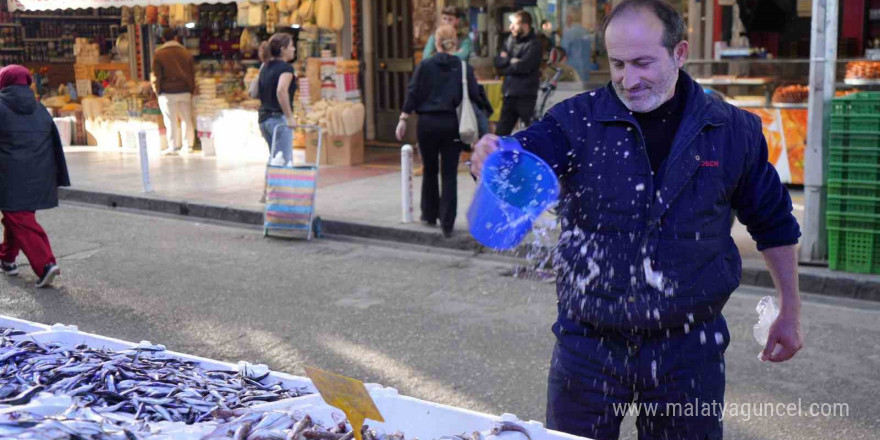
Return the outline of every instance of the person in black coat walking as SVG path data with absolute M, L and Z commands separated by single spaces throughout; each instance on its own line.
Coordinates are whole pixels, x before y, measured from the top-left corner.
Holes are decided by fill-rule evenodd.
M 70 186 L 70 181 L 59 134 L 52 118 L 46 109 L 38 102 L 29 86 L 33 82 L 30 73 L 24 66 L 10 65 L 0 70 L 0 209 L 4 234 L 0 250 L 0 269 L 5 275 L 13 276 L 18 274 L 18 268 L 15 262 L 20 250 L 24 253 L 38 278 L 35 287 L 48 287 L 60 273 L 46 233 L 36 220 L 34 211 L 58 207 L 58 186 Z
M 518 119 L 526 126 L 530 125 L 533 119 L 539 86 L 541 69 L 542 51 L 541 43 L 537 39 L 532 24 L 532 16 L 527 12 L 522 10 L 515 13 L 512 17 L 509 29 L 511 33 L 507 40 L 501 53 L 495 58 L 495 66 L 499 73 L 505 77 L 502 87 L 503 99 L 500 118 L 496 128 L 496 134 L 500 136 L 506 136 L 512 133 Z
M 436 30 L 434 37 L 437 53 L 419 64 L 411 78 L 396 133 L 398 140 L 402 140 L 405 134 L 407 120 L 413 112 L 418 113 L 417 139 L 424 167 L 421 197 L 421 219 L 430 225 L 436 225 L 439 218 L 445 238 L 451 236 L 457 212 L 457 176 L 460 152 L 465 145 L 459 138 L 459 124 L 456 110 L 463 98 L 462 81 L 462 66 L 466 67 L 467 86 L 470 99 L 479 105 L 479 88 L 472 68 L 453 55 L 458 45 L 456 29 L 449 25 L 442 25 Z M 438 184 L 438 171 L 442 178 L 442 195 Z

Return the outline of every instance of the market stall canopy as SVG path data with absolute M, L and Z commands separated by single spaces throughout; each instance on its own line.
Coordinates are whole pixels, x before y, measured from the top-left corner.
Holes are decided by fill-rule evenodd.
M 34 11 L 77 9 L 111 7 L 156 6 L 180 4 L 229 3 L 234 3 L 228 0 L 9 0 L 8 3 L 11 11 L 21 10 Z

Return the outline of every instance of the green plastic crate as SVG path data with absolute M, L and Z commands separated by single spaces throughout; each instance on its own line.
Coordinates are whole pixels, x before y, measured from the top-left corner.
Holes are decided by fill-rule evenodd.
M 869 214 L 871 215 L 880 214 L 880 199 L 874 198 L 836 195 L 828 194 L 826 209 L 829 213 L 833 212 L 845 214 Z
M 831 130 L 829 138 L 829 145 L 844 147 L 859 147 L 880 148 L 880 131 L 865 131 L 849 130 L 845 131 Z
M 829 149 L 828 161 L 833 163 L 854 164 L 859 164 L 880 165 L 880 148 L 860 147 L 847 147 L 831 146 Z
M 876 198 L 880 199 L 880 182 L 874 181 L 860 181 L 850 180 L 828 179 L 827 185 L 828 191 L 828 195 L 853 196 L 860 197 Z
M 874 182 L 875 181 L 880 181 L 880 165 L 852 163 L 829 162 L 828 167 L 828 179 L 839 179 Z
M 836 98 L 832 100 L 832 115 L 867 114 L 873 114 L 880 113 L 880 92 L 862 92 L 858 93 Z
M 828 232 L 829 246 L 829 269 L 834 270 L 861 273 L 871 273 L 876 274 L 880 273 L 880 231 L 868 230 L 832 226 L 829 220 Z
M 880 130 L 880 113 L 873 114 L 858 114 L 832 115 L 831 120 L 831 130 L 841 130 L 872 131 L 876 131 Z
M 825 213 L 828 226 L 843 228 L 847 228 L 880 232 L 880 215 L 871 213 L 849 212 L 836 212 L 829 210 Z

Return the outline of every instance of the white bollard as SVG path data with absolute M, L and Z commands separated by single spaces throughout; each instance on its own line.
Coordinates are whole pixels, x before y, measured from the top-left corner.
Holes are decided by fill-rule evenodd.
M 401 184 L 402 206 L 402 223 L 413 223 L 413 147 L 406 143 L 401 150 Z
M 153 192 L 152 186 L 149 173 L 149 163 L 147 147 L 146 135 L 145 131 L 142 130 L 138 132 L 139 153 L 141 168 L 143 191 L 145 193 Z

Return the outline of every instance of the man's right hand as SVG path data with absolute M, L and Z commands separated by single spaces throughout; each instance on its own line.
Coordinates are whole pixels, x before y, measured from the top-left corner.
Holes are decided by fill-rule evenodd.
M 499 137 L 492 134 L 486 134 L 476 143 L 471 159 L 471 173 L 478 179 L 480 178 L 484 161 L 490 154 L 498 149 L 499 141 Z

